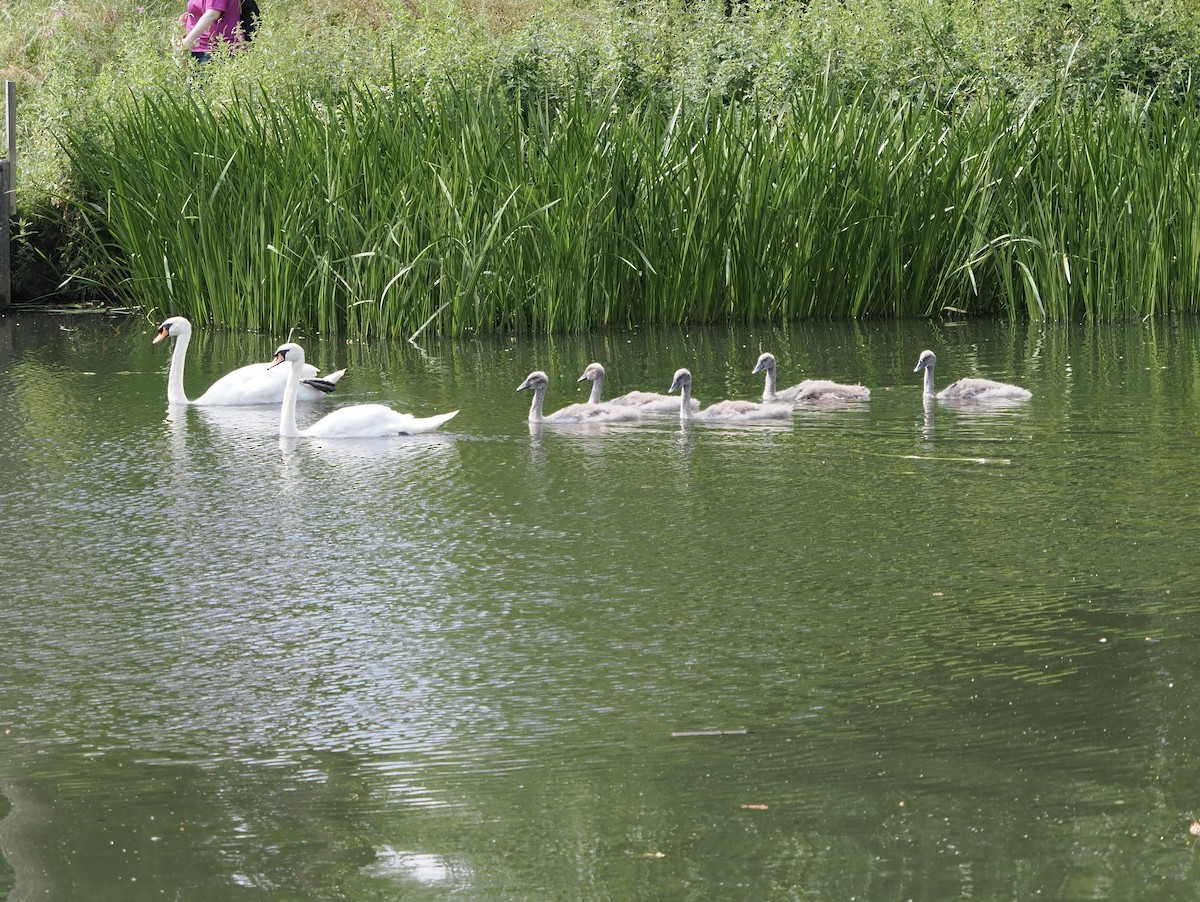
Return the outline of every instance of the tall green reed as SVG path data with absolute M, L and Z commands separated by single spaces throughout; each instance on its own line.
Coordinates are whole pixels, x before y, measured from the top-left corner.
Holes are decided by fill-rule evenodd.
M 958 106 L 939 96 L 897 99 L 866 92 L 847 98 L 825 85 L 770 115 L 750 103 L 661 104 L 582 82 L 565 92 L 531 94 L 486 80 L 417 86 L 396 79 L 386 88 L 355 87 L 322 96 L 297 91 L 281 100 L 249 92 L 213 106 L 199 90 L 186 99 L 158 96 L 136 100 L 68 143 L 84 202 L 77 209 L 81 239 L 91 243 L 95 280 L 149 311 L 178 312 L 226 326 L 280 332 L 297 325 L 326 332 L 412 336 L 498 330 L 553 332 L 644 322 L 786 321 L 806 317 L 931 315 L 949 307 L 979 314 L 1037 318 L 1123 318 L 1196 307 L 1200 135 L 1190 105 L 1108 103 L 1098 110 L 1068 105 L 1053 96 L 1021 106 L 1001 96 Z

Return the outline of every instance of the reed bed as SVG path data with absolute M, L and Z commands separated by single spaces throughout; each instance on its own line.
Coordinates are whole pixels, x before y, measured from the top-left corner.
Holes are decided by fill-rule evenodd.
M 806 317 L 935 315 L 945 310 L 1033 319 L 1122 319 L 1197 308 L 1200 258 L 1200 134 L 1195 99 L 1132 103 L 1115 96 L 1098 106 L 1068 104 L 1053 94 L 1029 103 L 998 95 L 960 104 L 939 96 L 900 98 L 869 90 L 846 98 L 830 83 L 771 111 L 723 98 L 673 105 L 584 82 L 556 93 L 531 95 L 490 81 L 409 84 L 396 77 L 390 85 L 276 97 L 247 90 L 213 106 L 202 92 L 134 98 L 95 127 L 66 137 L 76 181 L 78 233 L 94 263 L 86 277 L 151 314 L 178 313 L 224 326 L 281 333 L 295 325 L 329 334 L 412 336 L 496 331 L 558 332 L 636 323 L 783 322 Z

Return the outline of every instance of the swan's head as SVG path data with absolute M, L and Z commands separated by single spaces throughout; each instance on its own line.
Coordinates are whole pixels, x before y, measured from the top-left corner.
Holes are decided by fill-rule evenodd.
M 157 343 L 169 337 L 176 337 L 190 335 L 192 330 L 189 320 L 183 317 L 172 317 L 163 321 L 157 331 L 152 343 Z
M 576 382 L 590 381 L 594 382 L 598 380 L 602 381 L 605 377 L 605 369 L 599 362 L 591 362 Z
M 304 350 L 298 344 L 292 343 L 285 343 L 278 348 L 268 369 L 272 368 L 285 362 L 293 362 L 303 366 L 305 360 Z
M 544 389 L 548 384 L 548 377 L 546 373 L 542 371 L 535 371 L 530 373 L 517 389 L 518 392 L 532 388 L 535 389 Z
M 677 389 L 690 388 L 692 381 L 692 376 L 689 370 L 685 368 L 680 368 L 675 372 L 671 385 L 669 389 L 669 393 L 674 393 Z
M 772 371 L 776 369 L 776 362 L 772 353 L 765 352 L 760 355 L 752 372 L 752 376 L 764 371 Z
M 936 362 L 936 355 L 930 350 L 925 350 L 920 354 L 918 362 L 913 372 L 918 372 L 927 368 L 932 368 Z

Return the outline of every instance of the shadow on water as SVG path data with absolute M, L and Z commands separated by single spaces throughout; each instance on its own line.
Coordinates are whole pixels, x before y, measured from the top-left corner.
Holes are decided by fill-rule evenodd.
M 167 409 L 165 355 L 141 321 L 0 319 L 0 517 L 8 558 L 0 604 L 9 642 L 0 673 L 4 718 L 0 887 L 12 895 L 107 898 L 186 892 L 215 899 L 249 891 L 298 898 L 666 898 L 736 894 L 754 898 L 1179 897 L 1196 877 L 1187 823 L 1200 813 L 1200 781 L 1191 761 L 1200 612 L 1193 454 L 1200 427 L 1200 328 L 1192 321 L 1114 327 L 876 322 L 595 334 L 565 338 L 366 345 L 309 341 L 321 369 L 349 368 L 333 397 L 301 408 L 301 420 L 342 404 L 380 401 L 417 414 L 461 407 L 463 412 L 435 435 L 370 441 L 280 440 L 277 409 Z M 518 385 L 533 368 L 551 374 L 550 409 L 587 398 L 575 381 L 591 359 L 607 366 L 606 392 L 666 389 L 677 366 L 693 368 L 705 400 L 761 397 L 762 380 L 749 372 L 761 350 L 777 355 L 781 383 L 825 377 L 871 386 L 870 403 L 803 406 L 785 427 L 686 426 L 669 416 L 626 427 L 531 427 Z M 1014 407 L 924 404 L 913 364 L 924 347 L 936 350 L 941 372 L 1018 381 L 1034 398 Z M 274 350 L 276 337 L 202 334 L 193 346 L 189 387 Z

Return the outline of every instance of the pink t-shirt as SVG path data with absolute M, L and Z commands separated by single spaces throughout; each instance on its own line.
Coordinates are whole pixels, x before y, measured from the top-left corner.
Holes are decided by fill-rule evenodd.
M 206 10 L 215 9 L 221 11 L 221 17 L 208 31 L 202 34 L 191 48 L 192 52 L 211 52 L 217 48 L 218 35 L 227 47 L 235 49 L 241 45 L 242 39 L 238 26 L 240 15 L 240 0 L 188 0 L 184 20 L 184 33 L 188 34 Z

